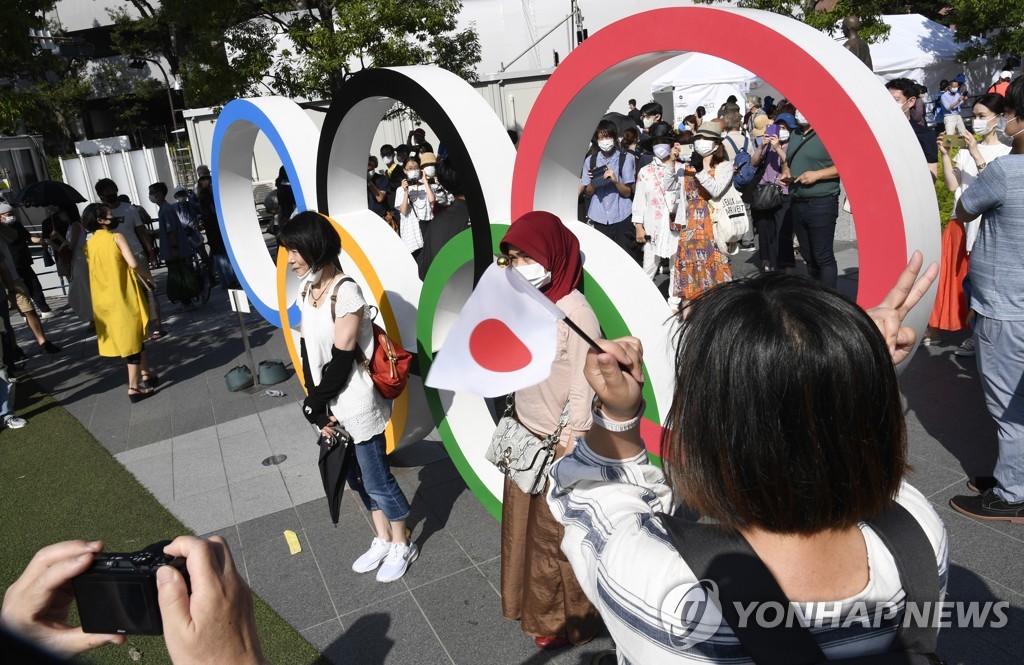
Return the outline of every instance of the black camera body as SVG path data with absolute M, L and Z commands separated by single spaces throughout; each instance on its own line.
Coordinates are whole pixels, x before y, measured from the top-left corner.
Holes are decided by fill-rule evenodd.
M 72 581 L 82 628 L 85 633 L 163 635 L 163 629 L 156 588 L 156 573 L 161 566 L 169 565 L 181 572 L 191 593 L 189 578 L 183 558 L 166 555 L 162 550 L 171 541 L 161 541 L 137 552 L 129 553 L 102 552 L 95 555 L 90 569 L 76 577 Z
M 407 181 L 410 186 L 415 186 L 421 184 L 421 179 L 419 178 L 408 178 Z

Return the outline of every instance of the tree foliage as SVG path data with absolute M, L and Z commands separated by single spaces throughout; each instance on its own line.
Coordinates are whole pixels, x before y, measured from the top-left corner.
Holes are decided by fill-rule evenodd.
M 164 0 L 158 7 L 145 0 L 129 0 L 142 17 L 137 19 L 122 11 L 113 15 L 116 23 L 114 43 L 120 53 L 153 58 L 163 54 L 175 75 L 180 76 L 189 106 L 216 106 L 238 96 L 270 94 L 309 98 L 329 98 L 349 76 L 366 67 L 420 64 L 436 64 L 472 80 L 475 76 L 473 68 L 480 58 L 480 45 L 474 29 L 458 30 L 457 22 L 462 0 L 418 0 L 410 3 L 391 0 L 243 0 L 216 3 L 209 0 Z
M 961 61 L 969 61 L 985 55 L 998 56 L 1013 54 L 1019 57 L 1024 55 L 1024 3 L 1019 0 L 950 0 L 950 22 L 956 26 L 958 40 L 966 42 L 966 47 L 958 54 Z
M 49 148 L 58 152 L 69 148 L 74 138 L 75 120 L 89 91 L 89 87 L 81 74 L 86 60 L 82 57 L 64 57 L 50 50 L 41 49 L 39 42 L 30 38 L 30 30 L 50 29 L 58 40 L 63 36 L 43 19 L 43 13 L 53 8 L 55 0 L 3 0 L 0 4 L 0 12 L 5 17 L 0 23 L 0 41 L 3 45 L 3 67 L 0 71 L 0 133 L 11 134 L 25 132 L 43 134 Z

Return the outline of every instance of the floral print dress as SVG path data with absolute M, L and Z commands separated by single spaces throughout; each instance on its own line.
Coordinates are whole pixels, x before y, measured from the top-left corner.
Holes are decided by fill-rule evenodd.
M 685 227 L 680 231 L 678 250 L 673 267 L 675 290 L 671 295 L 685 301 L 693 299 L 717 284 L 732 281 L 732 273 L 726 256 L 721 253 L 715 244 L 709 205 L 710 195 L 689 171 L 683 178 L 686 213 Z M 714 176 L 715 167 L 709 169 L 709 175 Z M 725 162 L 719 166 L 731 167 L 731 163 Z

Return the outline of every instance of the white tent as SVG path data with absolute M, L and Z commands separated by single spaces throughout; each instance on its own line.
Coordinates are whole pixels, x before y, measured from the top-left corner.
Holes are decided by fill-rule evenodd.
M 874 73 L 882 83 L 893 78 L 906 77 L 928 86 L 931 98 L 938 89 L 941 79 L 951 79 L 961 71 L 966 74 L 968 91 L 977 95 L 988 89 L 1000 68 L 1000 61 L 992 58 L 979 59 L 967 64 L 956 63 L 955 55 L 962 45 L 958 43 L 952 30 L 919 14 L 905 15 L 886 15 L 883 20 L 890 26 L 890 34 L 885 41 L 870 45 Z M 683 57 L 677 67 L 652 83 L 651 92 L 659 95 L 671 91 L 676 124 L 698 106 L 704 106 L 711 116 L 730 95 L 736 95 L 742 110 L 747 94 L 772 95 L 776 101 L 785 96 L 752 73 L 730 62 L 700 53 L 691 53 Z

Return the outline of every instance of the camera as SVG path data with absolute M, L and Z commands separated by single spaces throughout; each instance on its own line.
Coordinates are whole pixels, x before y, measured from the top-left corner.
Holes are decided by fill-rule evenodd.
M 410 186 L 418 185 L 422 183 L 420 178 L 408 178 L 407 181 Z
M 190 593 L 191 589 L 184 558 L 167 555 L 162 549 L 172 541 L 161 541 L 134 553 L 101 552 L 95 555 L 90 569 L 73 579 L 72 583 L 82 627 L 85 633 L 163 635 L 163 629 L 156 588 L 156 573 L 159 568 L 168 564 L 183 574 Z

